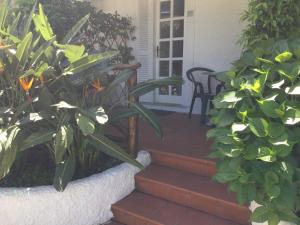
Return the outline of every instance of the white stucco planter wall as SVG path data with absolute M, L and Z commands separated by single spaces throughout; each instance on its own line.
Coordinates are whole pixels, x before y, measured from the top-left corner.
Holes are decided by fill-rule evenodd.
M 52 186 L 48 186 L 32 188 L 0 188 L 0 224 L 3 225 L 90 225 L 97 225 L 106 222 L 112 218 L 111 205 L 129 195 L 135 188 L 134 175 L 140 170 L 126 162 L 116 167 L 109 169 L 102 173 L 80 180 L 72 182 L 68 185 L 65 191 L 61 193 L 57 192 Z M 145 166 L 149 165 L 151 161 L 150 153 L 142 150 L 138 155 L 137 160 Z
M 260 205 L 253 201 L 254 202 L 251 202 L 250 206 L 250 210 L 253 212 L 256 208 L 260 206 Z M 288 222 L 282 221 L 278 224 L 281 225 L 295 225 L 295 224 Z M 266 223 L 258 223 L 252 222 L 252 225 L 268 225 L 267 221 Z

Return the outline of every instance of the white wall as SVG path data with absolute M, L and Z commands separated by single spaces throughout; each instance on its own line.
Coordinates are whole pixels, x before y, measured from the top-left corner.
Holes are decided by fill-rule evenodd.
M 186 20 L 188 25 L 186 28 L 185 55 L 186 65 L 185 69 L 188 70 L 190 68 L 198 66 L 205 67 L 218 71 L 222 71 L 230 69 L 231 63 L 239 58 L 241 50 L 237 43 L 244 26 L 241 22 L 240 17 L 244 10 L 247 9 L 248 1 L 246 0 L 187 0 L 186 13 L 187 17 Z M 189 105 L 192 94 L 192 86 L 188 82 L 189 88 L 188 87 L 189 93 L 186 94 L 185 104 Z M 198 99 L 195 104 L 195 112 L 200 112 L 201 101 Z
M 242 12 L 247 8 L 248 0 L 186 0 L 186 4 L 185 51 L 184 55 L 185 61 L 184 72 L 190 68 L 198 66 L 207 67 L 217 71 L 221 71 L 228 70 L 231 66 L 232 62 L 239 58 L 242 49 L 236 44 L 244 27 L 240 20 Z M 139 26 L 140 16 L 138 2 L 146 0 L 91 0 L 97 7 L 107 12 L 113 12 L 117 10 L 121 15 L 128 15 L 132 17 L 137 29 L 136 33 L 139 34 Z M 192 94 L 192 85 L 187 81 L 184 95 L 184 99 L 182 105 L 188 109 Z M 194 112 L 200 112 L 200 99 L 196 104 L 197 108 Z M 131 44 L 135 48 L 136 54 L 139 45 L 136 43 Z M 150 51 L 156 51 L 154 45 Z M 153 34 L 153 39 L 155 38 L 155 34 Z M 155 23 L 153 20 L 153 27 Z M 138 36 L 138 38 L 144 38 Z

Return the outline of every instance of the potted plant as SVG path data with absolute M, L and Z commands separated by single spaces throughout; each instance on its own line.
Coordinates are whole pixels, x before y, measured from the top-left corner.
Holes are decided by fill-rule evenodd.
M 300 102 L 299 95 L 300 51 L 300 40 L 295 38 L 290 40 L 272 40 L 259 42 L 250 49 L 244 52 L 241 58 L 234 63 L 234 67 L 230 71 L 218 74 L 219 79 L 225 82 L 226 90 L 219 94 L 214 101 L 215 108 L 212 112 L 212 120 L 216 127 L 208 132 L 208 137 L 214 139 L 214 151 L 210 156 L 221 159 L 218 164 L 218 172 L 215 177 L 217 181 L 229 184 L 230 190 L 236 192 L 238 200 L 241 204 L 250 203 L 253 213 L 251 218 L 253 222 L 260 223 L 267 221 L 269 225 L 277 225 L 281 221 L 286 221 L 298 224 L 299 220 L 297 214 L 300 204 L 299 181 L 300 177 L 299 144 Z

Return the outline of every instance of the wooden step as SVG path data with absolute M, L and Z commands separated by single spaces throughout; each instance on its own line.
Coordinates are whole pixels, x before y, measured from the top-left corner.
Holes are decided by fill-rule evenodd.
M 113 211 L 115 220 L 127 225 L 237 225 L 237 223 L 230 222 L 230 221 L 218 218 L 200 211 L 183 206 L 167 201 L 146 194 L 135 192 L 125 199 L 119 202 L 112 206 L 112 211 Z
M 208 177 L 197 175 L 186 172 L 152 164 L 143 171 L 136 175 L 136 186 L 138 191 L 151 195 L 189 207 L 223 218 L 242 224 L 247 224 L 249 219 L 250 213 L 247 207 L 238 205 L 235 201 L 235 196 L 227 191 L 226 186 L 214 182 Z
M 200 175 L 212 177 L 216 172 L 216 163 L 213 161 L 206 159 L 197 158 L 192 156 L 181 154 L 179 153 L 167 152 L 151 149 L 153 150 L 147 150 L 150 152 L 152 159 L 153 163 L 167 167 L 168 167 L 184 171 L 189 172 Z
M 111 222 L 110 222 L 106 224 L 103 225 L 123 225 L 125 224 L 121 224 L 117 222 L 113 221 Z

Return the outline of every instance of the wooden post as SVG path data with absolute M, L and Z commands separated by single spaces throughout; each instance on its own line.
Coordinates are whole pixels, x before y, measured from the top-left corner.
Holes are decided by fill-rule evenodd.
M 132 116 L 128 118 L 128 152 L 134 157 L 138 156 L 137 155 L 138 147 L 138 129 L 139 125 L 138 116 Z M 128 90 L 129 90 L 137 84 L 137 69 L 141 67 L 141 66 L 140 62 L 136 64 L 130 65 L 125 64 L 119 65 L 115 68 L 118 70 L 122 70 L 129 69 L 133 70 L 134 74 L 128 79 L 127 84 Z M 139 101 L 138 97 L 128 95 L 128 100 L 129 102 L 128 107 L 132 107 L 130 105 L 131 103 L 135 103 Z

